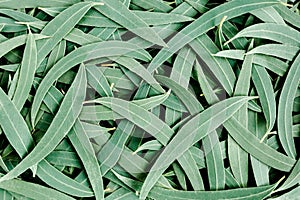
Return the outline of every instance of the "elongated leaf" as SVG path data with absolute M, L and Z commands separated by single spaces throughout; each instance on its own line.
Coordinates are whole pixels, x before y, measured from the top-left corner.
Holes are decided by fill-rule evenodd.
M 56 63 L 47 74 L 39 86 L 32 104 L 31 116 L 32 124 L 34 124 L 36 115 L 41 104 L 43 99 L 53 83 L 63 74 L 70 69 L 76 65 L 86 61 L 101 57 L 123 55 L 127 53 L 134 52 L 140 47 L 124 42 L 112 41 L 110 42 L 104 42 L 96 43 L 84 46 L 73 51 L 69 54 Z
M 288 68 L 288 64 L 284 62 L 279 59 L 270 56 L 259 54 L 255 54 L 253 60 L 254 63 L 264 67 L 281 76 L 283 76 L 287 70 Z
M 232 38 L 229 40 L 231 41 L 237 38 L 244 37 L 250 37 L 267 39 L 275 41 L 280 43 L 287 44 L 299 47 L 300 45 L 300 41 L 299 43 L 300 37 L 300 33 L 296 30 L 288 26 L 284 25 L 277 24 L 271 23 L 259 23 L 261 24 L 256 24 L 248 27 L 244 29 Z
M 241 186 L 246 187 L 248 180 L 248 162 L 249 158 L 247 153 L 229 136 L 228 141 L 228 157 L 231 164 L 231 168 L 234 176 Z M 253 66 L 253 55 L 247 55 L 243 63 L 236 85 L 234 93 L 235 96 L 239 96 L 248 95 L 250 87 L 251 74 Z M 248 125 L 247 123 L 248 119 L 247 104 L 244 104 L 241 108 L 234 116 L 240 121 L 241 121 L 246 128 Z
M 185 105 L 191 114 L 195 114 L 202 110 L 204 110 L 203 109 L 202 105 L 198 102 L 195 96 L 188 91 L 186 90 L 180 85 L 174 81 L 166 77 L 157 75 L 157 76 L 154 77 L 161 83 L 165 85 L 173 91 Z
M 57 114 L 56 115 L 47 131 L 41 140 L 29 154 L 12 170 L 4 176 L 0 178 L 0 181 L 8 180 L 16 177 L 33 165 L 37 164 L 39 162 L 49 154 L 59 143 L 66 135 L 73 125 L 81 110 L 82 104 L 83 99 L 84 100 L 85 96 L 86 80 L 86 76 L 84 68 L 80 66 L 80 70 L 73 83 L 66 95 Z
M 94 106 L 84 106 L 80 115 L 80 119 L 85 120 L 112 120 L 121 119 L 125 118 L 111 109 L 110 108 L 103 105 L 98 105 Z M 132 103 L 136 104 L 136 105 L 141 107 L 146 110 L 148 110 L 152 109 L 157 106 L 161 102 L 165 101 L 165 100 L 168 96 L 170 92 L 160 95 L 154 96 L 152 97 L 139 100 L 133 100 Z M 97 103 L 98 99 L 94 100 L 90 102 Z
M 18 81 L 19 83 L 16 88 L 15 91 L 12 101 L 15 105 L 18 111 L 19 110 L 20 111 L 24 105 L 26 101 L 29 96 L 29 93 L 34 80 L 34 76 L 37 63 L 37 51 L 35 42 L 34 37 L 31 33 L 29 33 L 25 48 L 22 62 L 20 67 L 21 67 L 19 76 Z M 19 84 L 21 83 L 27 83 L 25 84 Z
M 33 140 L 30 132 L 27 126 L 25 121 L 15 106 L 1 88 L 0 89 L 0 125 L 5 135 L 10 143 L 16 151 L 21 158 L 22 158 L 28 153 L 28 149 L 30 149 L 34 144 L 33 145 Z
M 265 22 L 275 23 L 283 25 L 285 25 L 285 23 L 283 19 L 275 9 L 274 7 L 265 7 L 267 8 L 258 9 L 251 12 L 251 13 L 260 19 Z
M 267 125 L 268 127 L 267 132 L 271 131 L 275 123 L 276 119 L 276 108 L 275 95 L 270 78 L 266 70 L 260 66 L 254 65 L 252 76 L 253 74 L 252 79 L 254 83 L 259 96 L 260 96 L 260 99 L 264 114 L 267 121 Z
M 65 55 L 66 43 L 65 39 L 64 41 L 63 39 L 51 52 L 47 61 L 47 65 L 45 71 L 44 69 L 44 74 L 46 74 L 53 65 Z
M 245 54 L 245 50 L 240 50 L 236 49 L 234 50 L 226 50 L 218 52 L 215 54 L 214 55 L 214 56 L 221 57 L 229 58 L 234 59 L 243 60 Z
M 164 92 L 164 91 L 158 83 L 148 71 L 140 63 L 133 59 L 124 57 L 120 57 L 115 60 L 115 61 L 120 64 L 124 66 L 139 76 L 156 89 L 160 92 Z
M 223 17 L 227 15 L 227 20 L 251 11 L 255 9 L 273 5 L 278 4 L 278 1 L 274 0 L 266 0 L 262 1 L 256 0 L 250 0 L 246 2 L 239 0 L 234 0 L 236 1 L 231 1 L 221 5 L 207 12 L 200 17 L 173 37 L 167 44 L 169 48 L 163 48 L 154 58 L 150 64 L 149 71 L 152 72 L 157 68 L 174 53 L 197 37 L 201 35 L 220 23 Z
M 58 200 L 73 200 L 75 199 L 71 197 L 57 191 L 53 189 L 45 187 L 40 185 L 27 182 L 15 179 L 13 180 L 8 180 L 0 183 L 0 188 L 4 189 L 11 192 L 33 199 L 37 200 L 44 199 L 51 197 Z
M 62 191 L 68 194 L 73 196 L 84 197 L 89 197 L 93 196 L 93 193 L 91 189 L 66 176 L 47 162 L 48 161 L 42 160 L 43 161 L 39 162 L 37 170 L 37 174 L 41 180 L 57 189 Z
M 137 16 L 131 12 L 130 12 L 128 8 L 119 1 L 117 0 L 103 0 L 104 4 L 103 6 L 99 6 L 95 7 L 96 9 L 104 15 L 116 22 L 120 24 L 124 27 L 141 37 L 146 40 L 158 45 L 165 46 L 165 42 L 159 37 L 157 33 L 152 30 L 144 21 Z M 115 8 L 117 5 L 118 9 L 116 10 Z
M 203 139 L 203 144 L 204 148 L 207 167 L 210 187 L 211 190 L 221 190 L 225 188 L 225 170 L 222 156 L 220 144 L 217 133 L 218 132 L 214 131 L 209 134 Z
M 209 67 L 209 68 L 219 81 L 228 94 L 230 95 L 233 93 L 234 87 L 234 83 L 236 79 L 236 78 L 230 65 L 230 64 L 227 59 L 215 57 L 211 55 L 220 51 L 217 47 L 208 36 L 207 34 L 204 34 L 198 38 L 190 43 L 191 47 L 194 49 L 201 58 Z
M 198 169 L 196 162 L 193 157 L 190 151 L 185 152 L 182 156 L 178 158 L 178 161 L 181 166 L 186 174 L 194 190 L 204 190 L 204 184 L 199 170 Z
M 68 135 L 72 144 L 80 157 L 84 166 L 86 170 L 86 172 L 89 178 L 89 181 L 93 189 L 95 196 L 96 200 L 104 199 L 104 193 L 102 177 L 99 164 L 98 163 L 97 159 L 94 153 L 94 151 L 90 142 L 80 121 L 78 120 L 77 120 L 72 130 L 71 131 Z
M 300 70 L 299 66 L 300 62 L 300 55 L 298 55 L 291 67 L 289 71 L 285 82 L 282 89 L 280 96 L 278 108 L 278 117 L 277 119 L 278 133 L 281 144 L 283 147 L 288 156 L 295 158 L 296 154 L 295 146 L 292 135 L 292 111 L 293 107 L 291 103 L 294 100 L 300 78 Z
M 143 8 L 147 10 L 150 9 L 154 9 L 156 11 L 168 12 L 172 10 L 172 9 L 173 8 L 164 2 L 162 2 L 158 0 L 149 1 L 145 0 L 132 0 L 132 3 Z
M 26 43 L 27 37 L 27 35 L 22 35 L 15 37 L 4 41 L 0 43 L 0 57 L 4 56 L 6 54 L 17 47 L 22 45 Z M 37 40 L 46 38 L 49 36 L 45 36 L 40 34 L 32 34 L 34 35 L 34 39 Z M 10 48 L 7 48 L 8 47 Z
M 113 96 L 113 95 L 108 82 L 107 82 L 106 78 L 102 72 L 102 71 L 98 69 L 98 67 L 94 66 L 90 66 L 86 67 L 87 73 L 87 78 L 88 84 L 92 86 L 101 96 Z
M 1 2 L 0 3 L 0 7 L 3 8 L 17 9 L 22 8 L 34 8 L 39 6 L 43 7 L 60 6 L 66 6 L 71 5 L 75 3 L 79 2 L 79 0 L 68 0 L 63 2 L 59 0 L 55 0 L 50 2 L 46 0 L 37 1 L 33 0 L 26 0 L 19 2 L 17 2 L 13 0 L 6 0 Z
M 196 142 L 204 137 L 223 123 L 228 119 L 245 103 L 249 100 L 249 98 L 241 97 L 234 97 L 220 102 L 209 108 L 192 118 L 189 122 L 184 125 L 166 147 L 163 152 L 156 161 L 152 167 L 144 183 L 142 188 L 140 197 L 145 198 L 156 182 L 158 178 L 163 172 L 171 163 L 185 152 L 191 146 Z M 213 115 L 213 113 L 218 113 L 218 115 Z
M 299 186 L 293 189 L 294 190 L 289 191 L 286 193 L 278 197 L 272 199 L 275 200 L 287 200 L 285 199 L 293 200 L 297 200 L 299 196 L 300 188 Z
M 299 49 L 298 47 L 288 45 L 284 44 L 285 45 L 277 44 L 266 44 L 257 47 L 248 52 L 247 55 L 254 54 L 260 54 L 269 55 L 284 59 L 291 61 L 296 56 Z
M 46 25 L 40 33 L 48 36 L 52 36 L 49 39 L 41 41 L 40 43 L 37 43 L 38 55 L 38 66 L 40 65 L 43 60 L 55 46 L 59 43 L 61 39 L 65 37 L 74 27 L 85 14 L 93 5 L 93 3 L 89 2 L 82 2 L 75 4 L 65 10 Z M 62 26 L 65 28 L 60 28 L 58 27 Z
M 225 121 L 226 127 L 226 128 L 235 141 L 246 151 L 259 160 L 267 165 L 279 170 L 284 171 L 290 171 L 293 166 L 295 162 L 295 160 L 280 153 L 271 148 L 267 145 L 263 143 L 260 143 L 260 142 L 257 137 L 256 137 L 247 129 L 238 121 L 234 118 L 231 119 L 226 122 Z
M 84 33 L 84 32 L 79 29 L 75 28 L 70 32 L 69 32 L 65 39 L 72 42 L 83 46 L 84 45 L 88 44 L 103 41 L 97 37 L 92 36 L 94 35 Z
M 250 155 L 251 165 L 252 163 L 253 172 L 257 186 L 269 185 L 269 170 L 270 168 L 265 164 L 256 159 L 255 157 L 251 156 Z M 250 111 L 249 114 L 249 119 L 248 123 L 249 131 L 251 131 L 258 139 L 262 139 L 267 129 L 265 120 L 261 119 L 263 118 L 256 113 Z
M 205 155 L 209 181 L 210 189 L 213 190 L 220 190 L 225 188 L 225 171 L 224 164 L 222 156 L 221 148 L 217 133 L 218 132 L 214 131 L 209 134 L 203 139 L 203 144 Z M 211 95 L 207 95 L 210 93 L 214 93 L 210 87 L 206 87 L 206 85 L 210 85 L 209 84 L 198 62 L 196 62 L 196 66 L 195 67 L 198 77 L 197 77 L 203 92 L 207 101 L 212 104 L 218 99 Z
M 300 161 L 298 158 L 298 160 L 293 168 L 293 169 L 288 177 L 281 187 L 280 186 L 279 190 L 284 190 L 289 188 L 295 185 L 300 183 Z
M 252 188 L 234 189 L 222 191 L 190 191 L 192 192 L 184 191 L 179 191 L 173 190 L 173 191 L 160 188 L 153 188 L 153 189 L 149 194 L 150 197 L 157 199 L 161 199 L 172 200 L 170 199 L 179 200 L 204 200 L 208 199 L 212 200 L 225 199 L 231 200 L 229 199 L 241 199 L 246 200 L 259 199 L 263 199 L 267 196 L 270 195 L 274 188 L 274 184 L 269 186 L 255 187 Z
M 98 98 L 97 102 L 102 104 L 111 109 L 115 112 L 142 128 L 153 136 L 159 139 L 160 142 L 165 145 L 173 134 L 173 130 L 167 125 L 153 114 L 141 107 L 136 105 L 136 104 L 119 99 L 115 98 L 108 98 L 104 97 L 99 99 Z
M 299 15 L 298 15 L 290 10 L 290 9 L 283 5 L 279 5 L 275 6 L 275 8 L 279 14 L 283 17 L 283 19 L 291 24 L 292 24 L 297 27 L 300 28 L 300 21 L 299 23 L 300 18 Z
M 178 23 L 188 21 L 192 21 L 195 19 L 186 16 L 177 14 L 169 13 L 150 12 L 140 11 L 134 11 L 133 13 L 139 17 L 147 23 L 147 24 L 152 25 L 160 25 L 174 23 Z

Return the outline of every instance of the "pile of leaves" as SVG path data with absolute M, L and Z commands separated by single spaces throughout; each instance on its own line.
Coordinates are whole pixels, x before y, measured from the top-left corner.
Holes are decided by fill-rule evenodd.
M 255 199 L 297 199 L 300 195 L 300 162 L 299 158 L 300 116 L 300 54 L 300 29 L 299 2 L 280 0 L 231 0 L 227 1 L 189 0 L 110 0 L 92 1 L 70 0 L 0 0 L 0 7 L 0 174 L 0 199 L 56 199 L 60 200 L 79 199 L 133 200 L 138 199 L 174 200 Z

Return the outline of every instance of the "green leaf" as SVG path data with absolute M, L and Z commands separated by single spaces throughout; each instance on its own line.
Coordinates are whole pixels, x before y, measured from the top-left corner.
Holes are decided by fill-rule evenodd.
M 91 65 L 86 67 L 87 74 L 87 78 L 88 84 L 96 90 L 101 96 L 106 97 L 104 96 L 109 97 L 113 96 L 110 86 L 106 78 L 102 72 L 98 67 L 94 65 Z
M 234 88 L 234 84 L 236 80 L 236 78 L 231 66 L 227 59 L 215 57 L 212 54 L 219 52 L 219 50 L 215 44 L 213 42 L 208 36 L 207 34 L 203 34 L 203 35 L 196 39 L 190 43 L 191 46 L 194 50 L 200 57 L 202 59 L 219 81 L 221 85 L 230 96 L 233 92 Z
M 290 171 L 294 164 L 295 164 L 295 160 L 280 153 L 265 144 L 260 142 L 258 138 L 255 136 L 238 121 L 234 118 L 230 118 L 232 119 L 225 122 L 227 131 L 232 137 L 243 149 L 256 158 L 267 165 L 276 169 L 283 171 Z
M 8 140 L 13 147 L 21 158 L 22 158 L 28 154 L 28 149 L 30 149 L 34 144 L 33 145 L 33 140 L 30 132 L 27 126 L 25 121 L 15 106 L 1 88 L 0 89 L 0 124 L 3 131 Z
M 233 50 L 225 50 L 218 52 L 215 54 L 214 55 L 214 56 L 221 57 L 230 58 L 232 59 L 243 60 L 245 55 L 245 50 L 241 50 L 235 49 Z
M 167 13 L 168 12 L 172 10 L 172 7 L 167 4 L 167 3 L 157 0 L 150 1 L 144 0 L 131 0 L 132 3 L 145 9 L 146 10 L 152 9 L 156 12 L 158 11 Z
M 18 111 L 19 110 L 20 111 L 23 107 L 29 95 L 34 79 L 35 70 L 37 65 L 37 51 L 35 42 L 34 37 L 31 33 L 29 33 L 25 48 L 22 62 L 20 68 L 20 73 L 18 79 L 18 83 L 16 87 L 14 95 L 12 99 L 12 101 L 15 105 Z M 25 84 L 19 84 L 21 83 L 27 83 Z
M 86 45 L 73 51 L 66 56 L 59 60 L 49 71 L 40 84 L 36 92 L 36 94 L 32 104 L 31 117 L 32 124 L 35 124 L 35 118 L 43 99 L 47 93 L 53 83 L 62 75 L 70 69 L 76 65 L 84 62 L 90 60 L 102 57 L 114 56 L 123 55 L 129 53 L 134 53 L 140 49 L 138 46 L 130 44 L 126 42 L 112 41 L 105 41 L 107 42 L 93 43 L 95 44 Z
M 143 20 L 133 13 L 124 5 L 119 1 L 117 0 L 103 0 L 104 4 L 103 6 L 97 6 L 94 8 L 110 19 L 116 22 L 144 39 L 154 44 L 164 46 L 166 45 L 164 41 L 160 38 L 158 34 L 147 25 Z M 118 9 L 114 8 L 118 7 Z
M 221 190 L 225 188 L 225 171 L 224 164 L 221 151 L 220 143 L 218 137 L 218 135 L 216 131 L 214 131 L 209 134 L 203 139 L 203 144 L 205 155 L 208 174 L 209 183 L 210 187 L 210 190 Z
M 164 150 L 160 155 L 151 169 L 144 183 L 142 188 L 140 197 L 144 199 L 152 188 L 158 179 L 158 178 L 163 172 L 171 163 L 185 152 L 191 146 L 196 142 L 204 137 L 223 123 L 228 119 L 245 103 L 252 98 L 246 97 L 234 97 L 220 102 L 207 109 L 194 117 L 186 123 L 169 143 Z M 214 115 L 214 113 L 218 113 L 218 115 Z
M 73 196 L 82 197 L 89 197 L 93 196 L 93 193 L 90 188 L 87 187 L 68 177 L 44 160 L 43 160 L 39 162 L 37 170 L 37 174 L 39 178 L 46 183 L 51 186 L 63 192 Z
M 228 41 L 229 42 L 236 39 L 237 38 L 244 37 L 259 38 L 271 40 L 284 44 L 290 45 L 298 47 L 300 46 L 300 41 L 299 43 L 300 37 L 300 33 L 296 30 L 292 28 L 289 26 L 271 23 L 259 23 L 261 24 L 256 24 L 248 27 L 244 29 L 241 31 Z
M 44 7 L 49 7 L 69 6 L 75 3 L 79 2 L 79 0 L 67 0 L 63 2 L 59 0 L 55 0 L 50 2 L 46 0 L 41 0 L 37 2 L 38 1 L 32 0 L 26 0 L 19 2 L 17 2 L 13 0 L 8 0 L 0 2 L 0 7 L 3 8 L 15 9 L 26 8 L 34 8 L 39 6 Z
M 251 12 L 251 14 L 252 14 L 258 18 L 265 22 L 274 23 L 278 24 L 285 25 L 285 23 L 283 19 L 279 14 L 274 7 L 265 7 L 267 8 L 258 9 Z
M 80 67 L 78 74 L 75 79 L 74 82 L 68 91 L 61 105 L 59 110 L 56 115 L 47 131 L 39 142 L 31 152 L 12 170 L 4 176 L 0 178 L 0 182 L 6 180 L 15 178 L 21 174 L 30 167 L 36 164 L 46 157 L 50 153 L 54 150 L 54 149 L 59 143 L 66 135 L 72 127 L 81 110 L 82 104 L 85 97 L 86 81 L 86 76 L 85 72 L 84 67 Z
M 107 107 L 111 109 L 115 112 L 120 115 L 137 125 L 141 128 L 148 132 L 153 136 L 158 139 L 161 143 L 165 145 L 173 134 L 173 130 L 166 124 L 158 118 L 155 115 L 141 107 L 131 102 L 115 98 L 108 98 L 104 97 L 97 100 L 97 103 L 100 103 Z
M 186 90 L 180 85 L 171 79 L 168 78 L 164 76 L 156 75 L 155 77 L 158 81 L 172 90 L 185 105 L 186 106 L 188 110 L 192 115 L 197 113 L 202 110 L 203 110 L 203 108 L 202 106 L 196 98 L 190 91 Z
M 212 9 L 205 13 L 191 24 L 187 26 L 172 38 L 167 44 L 169 48 L 163 48 L 154 58 L 151 62 L 149 67 L 149 71 L 152 72 L 157 68 L 173 54 L 181 48 L 193 40 L 214 27 L 219 24 L 224 16 L 227 16 L 226 20 L 228 20 L 256 9 L 274 5 L 278 4 L 278 1 L 274 0 L 250 0 L 245 3 L 244 1 L 240 0 L 234 0 L 236 1 L 231 1 L 221 5 L 213 9 Z
M 37 43 L 38 55 L 38 66 L 40 65 L 43 60 L 51 51 L 61 40 L 63 38 L 69 33 L 80 20 L 93 5 L 93 3 L 89 2 L 81 2 L 76 4 L 75 4 L 65 10 L 52 20 L 45 26 L 41 32 L 41 34 L 49 36 L 52 36 L 48 39 L 44 40 L 39 43 Z M 58 28 L 62 26 L 65 28 Z
M 22 45 L 26 43 L 27 37 L 28 39 L 27 35 L 19 35 L 21 36 L 14 37 L 1 42 L 0 45 L 0 57 L 4 56 L 6 54 L 17 47 Z M 39 34 L 32 34 L 34 35 L 34 39 L 37 40 L 43 39 L 49 37 Z M 8 47 L 10 48 L 7 48 Z
M 276 106 L 275 95 L 271 81 L 269 75 L 265 69 L 264 68 L 257 65 L 254 65 L 254 66 L 252 74 L 252 79 L 254 83 L 256 89 L 260 98 L 260 100 L 265 117 L 267 121 L 267 132 L 271 131 L 275 123 L 276 119 Z
M 80 121 L 78 120 L 77 120 L 74 125 L 74 126 L 68 135 L 69 138 L 71 142 L 78 154 L 86 170 L 87 176 L 88 174 L 89 181 L 93 189 L 95 196 L 96 199 L 104 199 L 104 192 L 103 185 L 102 176 L 99 165 L 92 146 L 82 125 Z
M 179 200 L 204 200 L 208 199 L 212 200 L 225 199 L 231 200 L 229 199 L 241 199 L 245 200 L 258 199 L 263 199 L 269 195 L 270 195 L 274 188 L 274 185 L 269 185 L 271 186 L 266 186 L 249 188 L 237 189 L 233 189 L 221 191 L 183 191 L 169 190 L 161 188 L 158 188 L 154 187 L 149 194 L 149 196 L 155 199 L 161 199 L 172 200 L 170 199 Z
M 300 60 L 300 55 L 298 55 L 294 62 L 289 70 L 288 74 L 282 89 L 279 100 L 278 111 L 277 125 L 278 127 L 278 133 L 281 144 L 287 155 L 293 158 L 297 157 L 296 156 L 296 152 L 295 145 L 292 135 L 292 113 L 293 105 L 290 103 L 294 100 L 300 78 L 299 66 Z
M 7 180 L 0 183 L 0 188 L 7 190 L 7 191 L 15 193 L 33 199 L 37 200 L 44 199 L 51 197 L 58 200 L 73 200 L 75 199 L 63 193 L 61 193 L 53 189 L 47 187 L 32 183 L 19 180 L 15 179 L 11 180 Z
M 204 190 L 204 184 L 202 178 L 202 177 L 198 168 L 196 161 L 193 157 L 190 151 L 185 152 L 182 156 L 178 158 L 178 161 L 181 166 L 183 170 L 186 174 L 194 190 Z
M 288 45 L 284 44 L 285 45 L 279 44 L 266 44 L 257 47 L 249 51 L 246 55 L 256 54 L 260 54 L 269 55 L 284 59 L 291 61 L 296 56 L 299 49 L 298 47 Z
M 269 185 L 269 170 L 270 168 L 265 164 L 261 162 L 254 157 L 250 155 L 251 164 L 253 169 L 253 173 L 255 178 L 256 185 L 258 186 Z M 262 139 L 267 129 L 265 120 L 260 116 L 257 113 L 249 111 L 248 113 L 249 117 L 248 125 L 249 129 L 258 139 Z
M 286 180 L 283 184 L 277 191 L 284 190 L 290 188 L 295 185 L 296 185 L 300 183 L 300 160 L 299 158 L 292 170 L 290 174 Z

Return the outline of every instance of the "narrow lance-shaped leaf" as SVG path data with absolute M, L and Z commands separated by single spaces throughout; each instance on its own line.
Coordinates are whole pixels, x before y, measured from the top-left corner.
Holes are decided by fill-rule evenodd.
M 20 180 L 15 179 L 13 180 L 8 180 L 0 183 L 0 188 L 7 190 L 7 191 L 22 195 L 31 199 L 39 200 L 42 199 L 46 199 L 50 197 L 55 197 L 55 199 L 66 200 L 73 200 L 75 199 L 65 194 L 51 188 L 28 182 L 27 182 Z
M 145 199 L 147 195 L 157 181 L 160 176 L 174 160 L 181 156 L 184 153 L 196 142 L 200 140 L 227 120 L 244 104 L 251 98 L 247 97 L 234 97 L 229 99 L 222 101 L 212 106 L 194 117 L 190 120 L 181 128 L 173 139 L 169 143 L 164 150 L 160 155 L 152 167 L 143 185 L 141 192 L 140 198 Z M 214 114 L 218 113 L 218 115 Z
M 255 180 L 257 186 L 269 185 L 269 173 L 270 167 L 258 160 L 254 157 L 250 156 L 251 163 Z M 250 131 L 259 139 L 263 138 L 263 137 L 266 132 L 267 128 L 266 123 L 262 116 L 258 115 L 258 113 L 250 111 L 248 111 L 249 118 L 248 125 L 249 131 Z
M 41 32 L 41 34 L 48 35 L 46 36 L 51 36 L 49 39 L 41 41 L 40 43 L 37 43 L 38 55 L 38 66 L 40 65 L 43 60 L 51 51 L 75 26 L 91 7 L 96 4 L 89 2 L 81 2 L 71 6 L 62 12 L 45 26 Z M 59 28 L 63 26 L 65 28 Z
M 22 159 L 27 153 L 28 155 L 28 149 L 30 149 L 34 144 L 33 145 L 33 140 L 30 132 L 27 126 L 25 121 L 15 106 L 1 88 L 0 89 L 0 125 L 5 135 L 10 143 Z
M 203 34 L 203 35 L 199 37 L 191 42 L 190 41 L 190 45 L 205 63 L 205 64 L 209 66 L 209 68 L 219 81 L 221 85 L 229 95 L 232 95 L 234 88 L 234 84 L 236 80 L 236 78 L 231 66 L 228 60 L 223 58 L 214 57 L 212 54 L 219 52 L 219 49 L 209 37 L 207 34 Z
M 252 79 L 253 81 L 259 96 L 265 117 L 267 121 L 267 132 L 271 131 L 275 123 L 276 119 L 276 108 L 275 95 L 271 81 L 271 80 L 267 72 L 263 67 L 256 65 L 254 65 L 254 67 L 252 75 Z
M 262 20 L 262 21 L 271 23 L 276 24 L 286 25 L 283 19 L 275 9 L 274 7 L 265 7 L 267 8 L 258 9 L 251 12 L 251 14 L 255 15 L 257 17 Z
M 21 36 L 14 37 L 10 39 L 8 39 L 0 43 L 0 57 L 4 56 L 6 54 L 17 47 L 22 45 L 26 43 L 27 37 L 27 35 L 19 35 Z M 48 36 L 46 36 L 39 34 L 32 34 L 34 35 L 34 39 L 37 40 L 48 38 Z M 7 48 L 8 47 L 10 48 Z
M 157 33 L 148 26 L 144 21 L 134 14 L 123 4 L 120 1 L 116 0 L 103 0 L 104 4 L 103 6 L 99 6 L 95 7 L 96 9 L 104 15 L 116 22 L 120 24 L 124 27 L 129 30 L 146 40 L 158 45 L 165 46 L 165 42 L 159 37 Z M 114 8 L 118 7 L 118 9 Z
M 0 182 L 6 180 L 13 179 L 21 174 L 30 167 L 36 164 L 46 157 L 50 153 L 52 152 L 59 143 L 66 135 L 72 127 L 80 112 L 82 107 L 82 103 L 85 97 L 86 83 L 86 76 L 85 71 L 83 65 L 79 70 L 78 74 L 75 79 L 64 98 L 59 110 L 56 115 L 47 131 L 39 142 L 31 152 L 14 168 L 9 173 L 4 176 L 0 178 Z
M 12 101 L 15 105 L 18 110 L 20 111 L 23 107 L 28 97 L 33 83 L 37 61 L 37 52 L 36 45 L 33 34 L 30 32 L 28 36 L 23 56 L 23 59 L 20 67 L 20 71 L 18 81 Z M 22 84 L 25 83 L 27 84 Z
M 169 190 L 155 187 L 151 192 L 150 190 L 149 196 L 155 199 L 161 199 L 172 200 L 170 199 L 179 200 L 208 200 L 206 199 L 214 200 L 225 199 L 232 200 L 239 199 L 246 200 L 259 199 L 263 199 L 269 195 L 271 194 L 275 187 L 275 185 L 268 185 L 270 186 L 255 187 L 251 188 L 235 189 L 230 189 L 222 191 L 183 191 Z
M 229 120 L 224 124 L 229 133 L 233 138 L 243 149 L 256 158 L 267 165 L 279 170 L 284 171 L 290 171 L 294 165 L 295 164 L 295 160 L 280 153 L 265 144 L 260 142 L 259 139 L 255 136 L 238 121 L 234 118 L 230 119 L 232 120 Z
M 260 54 L 269 55 L 284 59 L 291 61 L 296 56 L 298 51 L 299 51 L 299 47 L 292 46 L 287 44 L 264 44 L 266 45 L 261 45 L 257 47 L 256 47 L 248 52 L 247 51 L 247 55 L 256 54 Z
M 110 108 L 115 112 L 137 125 L 155 137 L 158 138 L 161 143 L 165 145 L 173 134 L 173 130 L 166 124 L 158 118 L 155 115 L 141 107 L 131 102 L 130 102 L 116 98 L 110 98 L 105 97 L 98 99 L 97 102 L 102 104 L 109 108 Z
M 229 135 L 228 140 L 228 157 L 231 164 L 231 168 L 234 176 L 241 186 L 246 187 L 248 182 L 248 153 L 243 150 Z M 250 87 L 251 74 L 253 65 L 253 55 L 247 55 L 244 61 L 235 87 L 234 96 L 241 96 L 248 95 Z M 247 127 L 248 116 L 247 107 L 247 103 L 241 107 L 241 108 L 234 116 L 240 121 Z
M 78 0 L 68 0 L 64 1 L 56 0 L 51 1 L 51 2 L 47 0 L 41 0 L 37 2 L 38 1 L 32 0 L 26 0 L 18 2 L 17 2 L 13 0 L 7 0 L 5 1 L 1 1 L 0 3 L 0 7 L 3 8 L 15 9 L 28 8 L 34 8 L 39 6 L 44 7 L 60 7 L 69 6 L 75 3 L 77 3 L 80 1 Z
M 122 115 L 121 115 L 114 111 L 110 108 L 103 105 L 97 105 L 95 106 L 84 106 L 80 115 L 80 119 L 85 120 L 114 120 L 126 118 Z M 143 109 L 148 110 L 152 109 L 157 106 L 159 102 L 163 102 L 170 95 L 170 91 L 166 93 L 161 95 L 151 96 L 153 97 L 138 100 L 134 100 L 131 102 L 135 104 L 138 106 L 142 107 Z M 88 101 L 88 103 L 97 103 L 99 99 L 95 99 L 95 100 Z
M 298 160 L 293 168 L 293 169 L 288 177 L 281 187 L 277 190 L 279 191 L 283 190 L 293 187 L 295 185 L 300 183 L 300 159 L 298 159 Z
M 80 121 L 78 120 L 77 119 L 74 126 L 68 135 L 69 138 L 71 142 L 78 154 L 86 170 L 86 172 L 89 178 L 89 181 L 93 189 L 95 196 L 96 199 L 99 200 L 104 199 L 104 193 L 102 177 L 99 164 L 95 155 L 95 153 L 84 129 Z
M 100 95 L 104 97 L 107 96 L 113 96 L 111 89 L 107 80 L 101 70 L 99 70 L 97 66 L 93 65 L 92 66 L 88 66 L 86 67 L 87 73 L 87 78 L 88 84 L 96 90 Z
M 93 192 L 90 188 L 85 186 L 73 179 L 72 179 L 65 175 L 45 160 L 41 160 L 43 161 L 40 161 L 37 167 L 37 171 L 36 173 L 39 178 L 47 184 L 65 193 L 73 196 L 82 197 L 89 197 L 93 196 Z
M 181 48 L 199 36 L 211 29 L 215 26 L 219 24 L 224 16 L 227 16 L 227 20 L 231 19 L 238 16 L 256 9 L 274 5 L 280 3 L 276 0 L 250 0 L 246 2 L 242 0 L 236 0 L 228 2 L 208 11 L 173 37 L 167 44 L 169 48 L 163 48 L 154 58 L 150 64 L 149 71 L 152 72 L 157 68 L 173 54 Z
M 287 155 L 293 158 L 297 157 L 296 156 L 296 152 L 295 145 L 292 134 L 292 116 L 293 106 L 291 102 L 295 101 L 294 100 L 298 85 L 299 85 L 300 75 L 300 54 L 299 54 L 293 63 L 289 71 L 281 92 L 279 100 L 278 111 L 277 125 L 278 127 L 278 133 L 281 144 Z
M 207 170 L 208 172 L 208 176 L 210 188 L 212 190 L 220 190 L 225 188 L 225 169 L 219 140 L 218 135 L 216 131 L 212 131 L 211 133 L 206 136 L 203 140 L 203 145 L 205 154 Z M 205 87 L 209 84 L 203 71 L 198 62 L 196 62 L 195 68 L 197 75 L 197 77 L 204 95 L 204 96 L 209 104 L 213 104 L 217 102 L 219 100 L 216 98 L 212 95 L 209 95 L 214 93 L 211 87 Z
M 300 33 L 296 30 L 289 26 L 271 23 L 261 23 L 259 24 L 255 24 L 244 29 L 237 34 L 226 43 L 228 43 L 238 38 L 243 37 L 259 38 L 271 40 L 281 43 L 300 47 Z
M 136 46 L 137 45 L 132 45 L 126 42 L 112 41 L 107 41 L 105 42 L 101 42 L 83 46 L 73 51 L 66 56 L 59 60 L 49 71 L 46 75 L 43 80 L 40 84 L 36 92 L 35 97 L 32 104 L 31 115 L 31 119 L 33 126 L 35 123 L 35 118 L 38 112 L 40 106 L 45 96 L 53 83 L 62 75 L 70 69 L 76 65 L 84 62 L 90 60 L 103 57 L 115 56 L 128 54 L 133 53 L 139 55 L 144 54 L 144 52 L 140 53 L 140 47 Z

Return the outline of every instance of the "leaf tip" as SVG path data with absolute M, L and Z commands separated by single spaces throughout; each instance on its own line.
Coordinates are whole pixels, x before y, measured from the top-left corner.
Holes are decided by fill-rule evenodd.
M 102 2 L 93 2 L 91 3 L 92 7 L 97 6 L 103 6 L 105 4 Z

